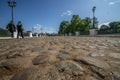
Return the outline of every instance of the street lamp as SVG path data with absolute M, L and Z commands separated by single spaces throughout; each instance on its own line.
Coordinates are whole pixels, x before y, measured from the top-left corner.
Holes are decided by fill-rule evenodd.
M 16 5 L 16 2 L 14 1 L 8 1 L 8 6 L 11 7 L 11 10 L 12 22 L 14 21 L 13 14 L 13 7 L 17 6 Z
M 96 6 L 93 6 L 92 10 L 93 14 L 93 28 L 95 28 L 95 14 Z

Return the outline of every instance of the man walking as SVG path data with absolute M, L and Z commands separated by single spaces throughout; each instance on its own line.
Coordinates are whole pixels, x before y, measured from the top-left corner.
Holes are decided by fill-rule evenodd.
M 18 39 L 20 35 L 23 39 L 24 38 L 23 33 L 23 29 L 21 21 L 18 21 L 17 28 L 18 34 L 17 32 L 17 37 Z
M 11 34 L 12 39 L 14 37 L 14 33 L 15 29 L 16 29 L 14 24 L 13 21 L 9 21 L 11 22 L 7 25 L 6 29 L 9 30 L 9 31 Z

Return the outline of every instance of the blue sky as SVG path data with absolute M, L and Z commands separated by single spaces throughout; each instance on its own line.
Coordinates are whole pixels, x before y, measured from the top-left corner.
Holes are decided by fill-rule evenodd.
M 15 26 L 19 20 L 22 21 L 24 28 L 27 32 L 27 30 L 32 30 L 33 26 L 34 27 L 36 32 L 40 32 L 40 28 L 42 27 L 43 28 L 43 32 L 57 32 L 59 28 L 59 25 L 61 21 L 66 20 L 70 21 L 73 14 L 79 14 L 79 15 L 81 18 L 90 17 L 92 18 L 92 10 L 91 10 L 93 6 L 96 6 L 96 14 L 95 14 L 98 19 L 99 23 L 99 25 L 103 23 L 114 21 L 120 21 L 120 0 L 13 0 L 17 2 L 17 4 L 15 8 L 14 9 L 14 18 Z M 8 7 L 7 1 L 9 0 L 0 0 L 0 27 L 6 28 L 4 27 L 8 24 L 11 19 L 11 9 L 12 8 Z

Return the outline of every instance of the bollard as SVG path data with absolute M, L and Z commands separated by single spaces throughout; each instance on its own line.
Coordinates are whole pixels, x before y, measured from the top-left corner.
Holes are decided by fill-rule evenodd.
M 29 37 L 33 37 L 32 34 L 32 32 L 30 32 L 29 35 Z
M 17 32 L 16 30 L 13 34 L 13 38 L 17 38 Z
M 90 36 L 94 36 L 97 35 L 97 30 L 95 29 L 90 29 Z
M 36 37 L 38 37 L 38 34 L 36 34 Z
M 72 33 L 69 33 L 69 36 L 72 36 Z
M 75 32 L 76 36 L 80 36 L 80 32 L 76 32 L 76 34 Z

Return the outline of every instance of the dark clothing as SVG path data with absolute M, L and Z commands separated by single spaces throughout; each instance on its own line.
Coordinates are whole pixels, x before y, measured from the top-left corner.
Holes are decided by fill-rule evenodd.
M 19 31 L 18 29 L 17 37 L 18 39 L 20 34 L 22 38 L 24 38 L 23 33 L 23 31 Z
M 17 27 L 18 35 L 17 33 L 17 37 L 18 39 L 20 35 L 23 39 L 24 38 L 23 33 L 23 31 L 22 24 L 18 24 Z
M 15 25 L 13 23 L 9 23 L 6 28 L 7 29 L 10 31 L 11 35 L 12 38 L 13 36 L 13 34 L 15 30 Z

